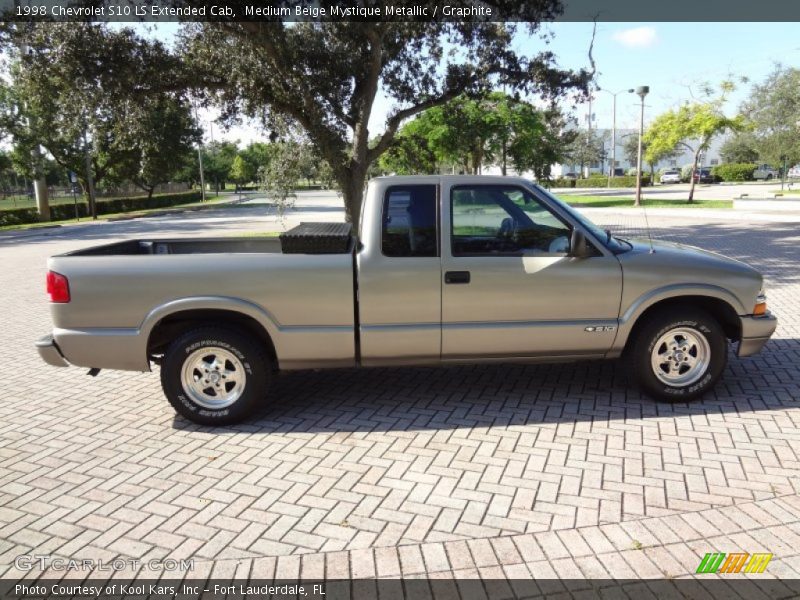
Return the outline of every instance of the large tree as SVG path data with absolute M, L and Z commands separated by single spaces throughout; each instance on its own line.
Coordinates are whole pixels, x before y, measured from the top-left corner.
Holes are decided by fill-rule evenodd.
M 208 86 L 212 100 L 223 106 L 223 117 L 232 118 L 242 114 L 268 121 L 273 117 L 289 118 L 298 123 L 330 167 L 343 195 L 347 220 L 357 224 L 365 179 L 370 165 L 388 149 L 403 121 L 423 111 L 443 104 L 463 94 L 482 94 L 499 81 L 513 89 L 552 98 L 572 89 L 585 89 L 591 73 L 564 71 L 555 66 L 553 53 L 544 52 L 528 57 L 517 54 L 512 47 L 515 24 L 472 22 L 387 21 L 370 23 L 337 21 L 284 23 L 274 22 L 222 22 L 187 25 L 182 46 L 199 84 Z M 559 0 L 538 0 L 521 4 L 503 0 L 491 4 L 521 11 L 531 22 L 526 27 L 534 33 L 541 21 L 554 18 L 562 8 Z M 382 131 L 372 135 L 368 126 L 379 91 L 393 104 Z
M 747 99 L 739 109 L 747 119 L 751 130 L 744 140 L 752 144 L 752 149 L 759 154 L 757 159 L 775 164 L 779 164 L 784 156 L 790 165 L 800 162 L 800 69 L 776 66 L 763 83 L 754 85 Z M 755 160 L 750 153 L 749 160 Z
M 651 185 L 655 182 L 655 170 L 656 166 L 659 162 L 677 157 L 680 153 L 677 147 L 671 149 L 667 148 L 663 148 L 658 152 L 643 140 L 642 147 L 642 154 L 643 163 L 649 165 Z M 625 157 L 631 164 L 636 165 L 638 161 L 638 134 L 631 134 L 624 137 L 623 150 Z
M 34 153 L 41 145 L 63 167 L 76 173 L 85 190 L 90 191 L 90 178 L 97 182 L 130 173 L 131 165 L 138 164 L 137 175 L 146 186 L 163 177 L 163 162 L 171 157 L 157 156 L 146 146 L 149 138 L 159 134 L 161 120 L 179 116 L 181 130 L 188 135 L 179 134 L 177 141 L 185 145 L 190 135 L 184 98 L 186 84 L 179 78 L 181 61 L 160 42 L 145 40 L 129 29 L 113 30 L 103 25 L 80 23 L 41 23 L 22 27 L 12 23 L 2 25 L 0 39 L 11 56 L 9 79 L 0 93 L 0 126 L 11 133 L 18 145 L 29 147 Z M 96 213 L 90 193 L 90 212 Z M 173 150 L 171 146 L 158 152 L 163 154 Z M 175 130 L 171 128 L 161 136 L 173 134 Z
M 590 129 L 582 129 L 576 132 L 568 146 L 565 149 L 565 158 L 570 161 L 573 166 L 578 164 L 582 177 L 584 174 L 584 167 L 590 166 L 601 162 L 605 153 L 605 141 L 607 137 L 607 132 L 602 134 Z
M 687 149 L 693 154 L 692 173 L 696 172 L 700 155 L 709 148 L 711 142 L 714 137 L 728 130 L 736 131 L 743 128 L 744 122 L 740 115 L 729 119 L 722 111 L 726 93 L 732 89 L 731 84 L 723 83 L 720 96 L 707 101 L 697 101 L 685 104 L 676 109 L 667 111 L 658 116 L 646 130 L 643 140 L 648 148 L 647 152 L 653 157 L 673 152 L 679 145 Z M 693 202 L 695 180 L 692 176 L 688 199 L 689 203 Z

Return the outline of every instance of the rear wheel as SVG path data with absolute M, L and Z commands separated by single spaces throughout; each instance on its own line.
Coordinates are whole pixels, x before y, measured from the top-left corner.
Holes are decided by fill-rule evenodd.
M 170 403 L 179 414 L 196 423 L 206 425 L 221 425 L 239 422 L 249 416 L 257 407 L 265 396 L 270 382 L 271 368 L 265 351 L 259 344 L 241 332 L 213 327 L 191 330 L 177 338 L 166 351 L 161 369 L 162 388 Z
M 704 311 L 687 307 L 675 307 L 655 313 L 638 331 L 630 349 L 629 360 L 637 381 L 644 392 L 658 400 L 675 402 L 692 400 L 702 395 L 713 387 L 722 375 L 727 361 L 727 340 L 719 323 L 710 315 Z

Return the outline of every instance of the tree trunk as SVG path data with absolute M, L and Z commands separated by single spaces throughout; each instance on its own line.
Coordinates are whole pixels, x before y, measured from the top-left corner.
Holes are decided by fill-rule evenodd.
M 693 203 L 693 196 L 695 188 L 695 175 L 699 159 L 700 149 L 699 147 L 694 155 L 692 168 L 690 178 L 690 189 L 687 203 Z
M 49 203 L 48 189 L 44 175 L 41 171 L 41 160 L 40 151 L 37 147 L 32 154 L 33 164 L 35 165 L 34 180 L 34 189 L 38 213 L 40 221 L 50 221 L 51 217 L 51 213 Z
M 34 188 L 38 214 L 39 214 L 39 220 L 44 222 L 51 220 L 51 213 L 49 204 L 48 189 L 44 178 L 41 177 L 34 180 Z
M 365 172 L 360 173 L 354 170 L 349 170 L 337 179 L 341 187 L 343 197 L 345 212 L 345 220 L 353 225 L 354 231 L 358 231 L 360 223 L 362 205 L 365 181 Z

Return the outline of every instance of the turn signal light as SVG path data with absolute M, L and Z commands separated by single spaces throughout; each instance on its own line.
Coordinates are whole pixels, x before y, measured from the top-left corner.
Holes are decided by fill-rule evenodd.
M 753 311 L 753 316 L 765 315 L 767 311 L 767 302 L 760 302 L 755 305 Z
M 68 279 L 63 275 L 52 271 L 48 271 L 46 280 L 47 286 L 47 292 L 50 297 L 50 301 L 54 303 L 66 303 L 70 302 L 70 295 Z

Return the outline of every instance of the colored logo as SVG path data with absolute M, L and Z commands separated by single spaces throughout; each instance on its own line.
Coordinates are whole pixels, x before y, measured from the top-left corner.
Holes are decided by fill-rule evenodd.
M 707 553 L 701 561 L 695 573 L 711 574 L 710 573 L 726 574 L 737 573 L 763 573 L 766 569 L 773 556 L 773 553 L 756 553 L 752 554 L 746 553 Z

